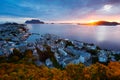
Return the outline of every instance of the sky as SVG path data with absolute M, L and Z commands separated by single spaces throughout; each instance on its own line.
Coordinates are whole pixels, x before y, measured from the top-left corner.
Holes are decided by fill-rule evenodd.
M 101 20 L 114 21 L 120 22 L 120 0 L 0 0 L 0 21 L 2 22 L 7 21 L 20 22 L 24 22 L 26 20 L 35 19 L 39 19 L 46 22 L 71 22 L 76 23 L 81 22 L 81 23 L 85 22 L 89 22 Z

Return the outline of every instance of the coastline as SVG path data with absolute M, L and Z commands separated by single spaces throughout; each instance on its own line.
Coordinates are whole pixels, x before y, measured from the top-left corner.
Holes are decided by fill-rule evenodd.
M 36 61 L 34 62 L 38 65 L 44 65 L 44 64 L 49 67 L 55 67 L 52 63 L 52 61 L 48 58 L 46 58 L 44 63 L 43 63 L 39 60 L 40 56 L 40 53 L 39 55 L 38 50 L 42 52 L 46 51 L 46 47 L 47 46 L 51 47 L 50 48 L 50 51 L 53 52 L 54 56 L 58 63 L 64 67 L 68 64 L 71 63 L 75 64 L 82 63 L 88 66 L 94 63 L 98 62 L 107 64 L 108 62 L 113 61 L 117 61 L 116 58 L 117 56 L 115 55 L 120 55 L 120 51 L 113 51 L 101 49 L 97 46 L 93 44 L 90 44 L 82 42 L 76 40 L 72 40 L 72 41 L 68 39 L 60 38 L 59 36 L 52 34 L 47 34 L 41 35 L 41 37 L 34 42 L 29 43 L 25 41 L 30 35 L 31 34 L 28 29 L 26 29 L 26 27 L 22 25 L 22 27 L 24 30 L 19 29 L 19 27 L 21 27 L 21 25 L 17 24 L 13 25 L 9 24 L 5 25 L 4 27 L 5 29 L 3 29 L 9 31 L 7 32 L 11 31 L 6 29 L 10 29 L 11 29 L 12 26 L 12 31 L 15 29 L 15 33 L 18 29 L 21 32 L 15 35 L 20 37 L 20 39 L 19 40 L 15 41 L 14 40 L 10 40 L 2 39 L 0 47 L 1 51 L 0 55 L 1 54 L 2 55 L 8 56 L 13 52 L 14 48 L 18 49 L 21 52 L 23 52 L 27 50 L 32 50 L 34 56 L 38 57 Z M 21 39 L 23 37 L 24 35 L 24 39 Z M 8 32 L 3 33 L 5 34 Z M 18 35 L 21 34 L 23 35 Z M 46 53 L 45 55 L 47 56 Z M 16 27 L 17 25 L 17 29 Z M 26 31 L 24 31 L 25 29 Z M 34 32 L 33 34 L 35 34 Z M 43 45 L 47 45 L 45 46 Z M 96 59 L 97 57 L 97 61 Z M 16 45 L 17 44 L 19 45 Z

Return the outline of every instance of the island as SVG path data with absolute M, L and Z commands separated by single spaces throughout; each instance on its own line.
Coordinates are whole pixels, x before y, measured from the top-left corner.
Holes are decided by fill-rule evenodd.
M 116 22 L 103 21 L 97 21 L 95 22 L 91 22 L 82 24 L 78 23 L 78 25 L 102 25 L 109 26 L 113 26 L 120 25 L 120 23 Z
M 119 23 L 117 22 L 113 22 L 103 21 L 99 21 L 97 22 L 93 22 L 97 25 L 105 25 L 112 26 L 119 25 Z
M 24 22 L 27 24 L 44 24 L 44 22 L 36 19 L 31 19 L 33 20 L 28 20 Z

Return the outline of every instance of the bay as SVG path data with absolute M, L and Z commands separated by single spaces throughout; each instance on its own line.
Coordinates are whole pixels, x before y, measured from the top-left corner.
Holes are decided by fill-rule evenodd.
M 100 48 L 104 49 L 113 50 L 117 50 L 115 51 L 119 50 L 120 52 L 120 26 L 91 26 L 85 25 L 69 24 L 28 24 L 27 27 L 28 27 L 30 32 L 32 33 L 36 33 L 41 34 L 39 35 L 34 35 L 30 36 L 27 40 L 29 42 L 36 41 L 34 40 L 38 38 L 41 36 L 40 35 L 44 34 L 48 33 L 57 35 L 63 38 L 67 38 L 71 40 L 76 40 L 81 41 L 87 43 L 93 43 L 99 46 Z

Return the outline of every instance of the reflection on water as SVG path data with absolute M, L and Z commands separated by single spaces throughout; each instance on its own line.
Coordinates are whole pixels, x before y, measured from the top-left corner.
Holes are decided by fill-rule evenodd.
M 96 39 L 100 42 L 104 41 L 106 37 L 106 33 L 107 31 L 106 27 L 99 26 L 99 30 L 98 28 L 96 32 L 96 36 L 97 38 Z
M 104 48 L 114 50 L 120 50 L 120 26 L 87 26 L 79 25 L 63 24 L 35 24 L 31 25 L 28 25 L 28 27 L 30 30 L 30 32 L 34 33 L 38 33 L 43 34 L 48 33 L 55 34 L 59 36 L 64 38 L 68 38 L 73 40 L 77 40 L 89 43 L 93 43 L 101 47 L 102 48 Z M 33 41 L 37 38 L 39 38 L 39 36 L 38 35 L 34 35 L 32 36 L 27 40 L 29 41 Z

